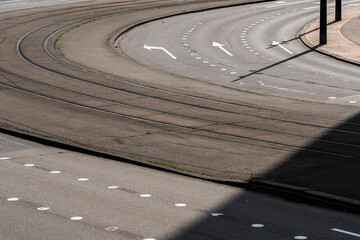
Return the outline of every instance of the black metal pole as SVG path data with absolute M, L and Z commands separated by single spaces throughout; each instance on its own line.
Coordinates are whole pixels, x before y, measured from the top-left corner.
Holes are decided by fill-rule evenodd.
M 323 45 L 327 43 L 327 0 L 320 0 L 320 45 Z
M 335 5 L 336 3 L 335 10 L 336 8 L 335 12 L 336 10 L 335 17 L 335 21 L 341 21 L 342 17 L 342 1 L 340 0 L 336 0 L 336 1 Z

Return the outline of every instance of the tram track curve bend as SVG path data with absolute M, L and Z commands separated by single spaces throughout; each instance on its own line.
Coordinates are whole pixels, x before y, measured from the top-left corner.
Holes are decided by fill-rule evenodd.
M 269 3 L 248 3 L 240 1 L 182 1 L 168 0 L 160 1 L 145 0 L 141 1 L 95 1 L 77 4 L 73 7 L 55 6 L 47 8 L 25 10 L 2 14 L 0 21 L 0 53 L 2 57 L 0 61 L 0 92 L 1 106 L 0 127 L 4 128 L 122 157 L 134 161 L 199 177 L 243 182 L 253 177 L 261 177 L 271 172 L 281 173 L 294 171 L 299 167 L 313 167 L 314 161 L 319 166 L 325 166 L 338 161 L 349 161 L 359 157 L 359 129 L 360 123 L 357 106 L 330 101 L 302 99 L 297 97 L 281 96 L 272 93 L 235 88 L 228 85 L 205 81 L 201 78 L 152 66 L 132 57 L 119 45 L 119 36 L 156 19 L 166 22 L 169 16 L 181 16 L 189 12 L 202 12 L 206 9 L 218 9 L 240 6 L 256 6 Z M 284 170 L 276 167 L 294 159 L 301 152 L 301 157 Z M 168 62 L 172 67 L 177 68 L 172 62 Z

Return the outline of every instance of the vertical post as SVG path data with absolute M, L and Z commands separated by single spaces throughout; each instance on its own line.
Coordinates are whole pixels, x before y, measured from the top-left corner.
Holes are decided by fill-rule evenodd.
M 327 43 L 327 0 L 320 0 L 320 45 L 323 45 Z
M 336 3 L 335 9 L 336 13 L 335 14 L 335 21 L 341 21 L 342 17 L 342 4 L 341 0 L 336 0 L 336 1 L 335 5 Z

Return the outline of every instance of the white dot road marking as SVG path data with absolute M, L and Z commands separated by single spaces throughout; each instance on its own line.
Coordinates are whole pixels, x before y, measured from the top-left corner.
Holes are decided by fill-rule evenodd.
M 188 205 L 184 203 L 179 203 L 174 205 L 177 207 L 185 207 Z
M 308 239 L 306 236 L 295 236 L 294 239 L 303 240 Z
M 328 97 L 328 99 L 335 100 L 337 98 L 335 97 Z
M 262 228 L 265 226 L 262 224 L 252 224 L 251 226 L 255 228 Z
M 225 215 L 222 213 L 212 213 L 211 215 L 215 217 L 221 216 Z
M 223 68 L 219 70 L 223 71 L 226 71 L 228 69 Z
M 148 198 L 152 196 L 153 195 L 147 194 L 141 194 L 140 197 L 144 198 Z
M 357 101 L 349 101 L 349 103 L 353 104 L 357 103 Z
M 19 198 L 11 197 L 13 198 L 8 198 L 7 201 L 14 202 L 15 201 L 19 201 Z
M 60 174 L 62 172 L 60 171 L 55 170 L 50 172 L 52 174 Z
M 143 239 L 146 240 L 157 240 L 153 238 L 145 238 L 147 239 Z
M 71 220 L 76 221 L 81 220 L 84 218 L 80 216 L 74 216 L 76 217 L 71 217 Z
M 110 227 L 106 228 L 106 231 L 115 231 L 119 229 L 118 227 Z
M 108 189 L 118 189 L 120 187 L 118 186 L 108 186 Z
M 360 238 L 360 234 L 355 233 L 339 229 L 335 228 L 330 229 L 333 231 L 334 231 L 349 235 L 353 236 L 358 237 Z
M 11 158 L 7 157 L 4 157 L 0 158 L 0 160 L 9 160 Z
M 36 209 L 40 211 L 45 211 L 51 209 L 48 207 L 40 207 Z
M 24 164 L 25 167 L 34 167 L 36 165 L 32 164 Z
M 79 178 L 78 181 L 82 181 L 82 182 L 90 180 L 87 178 Z
M 234 75 L 238 73 L 236 72 L 231 72 L 230 74 Z

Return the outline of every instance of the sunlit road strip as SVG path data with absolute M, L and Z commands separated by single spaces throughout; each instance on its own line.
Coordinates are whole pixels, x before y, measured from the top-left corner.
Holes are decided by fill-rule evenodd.
M 335 228 L 334 228 L 330 230 L 338 232 L 345 234 L 353 236 L 358 237 L 360 238 L 360 234 L 355 233 L 339 229 Z
M 314 2 L 314 0 L 309 0 L 307 1 L 300 1 L 296 2 L 286 3 L 279 2 L 278 4 L 274 5 L 267 6 L 264 8 L 272 8 L 282 6 L 280 7 L 285 6 L 301 3 Z

